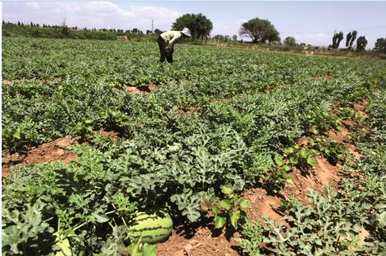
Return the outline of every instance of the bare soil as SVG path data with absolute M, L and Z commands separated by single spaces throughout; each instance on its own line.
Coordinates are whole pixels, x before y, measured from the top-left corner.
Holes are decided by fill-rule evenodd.
M 195 113 L 200 111 L 200 108 L 196 106 L 182 106 L 178 108 L 177 112 L 180 114 L 188 114 Z
M 251 202 L 251 206 L 246 212 L 248 219 L 255 221 L 257 220 L 262 221 L 265 216 L 273 221 L 283 224 L 287 224 L 284 218 L 277 210 L 281 204 L 281 198 L 274 196 L 270 196 L 265 189 L 259 188 L 256 188 L 247 190 L 242 194 L 243 198 L 247 199 Z
M 318 157 L 316 166 L 311 170 L 309 175 L 303 175 L 301 171 L 296 169 L 290 174 L 290 180 L 287 184 L 281 194 L 287 199 L 294 198 L 308 204 L 308 195 L 311 190 L 322 192 L 325 186 L 329 185 L 338 190 L 338 185 L 340 180 L 339 171 L 341 167 L 340 165 L 334 166 L 329 163 L 324 157 Z
M 158 245 L 157 256 L 209 256 L 213 255 L 224 256 L 236 256 L 240 254 L 236 250 L 237 243 L 235 238 L 229 241 L 227 239 L 223 234 L 217 237 L 213 237 L 211 232 L 208 228 L 204 227 L 205 228 L 200 228 L 195 232 L 194 236 L 190 238 L 186 237 L 182 234 L 178 234 L 174 232 L 169 239 L 165 242 Z
M 50 162 L 53 161 L 62 161 L 65 165 L 77 158 L 77 155 L 67 149 L 69 146 L 75 144 L 76 140 L 68 136 L 66 137 L 57 139 L 51 142 L 42 144 L 37 147 L 33 148 L 25 154 L 21 154 L 17 153 L 13 154 L 8 154 L 3 157 L 2 168 L 2 177 L 9 175 L 10 170 L 11 166 L 19 166 Z
M 330 131 L 328 134 L 329 137 L 334 140 L 338 143 L 343 144 L 348 151 L 357 159 L 359 159 L 361 156 L 357 148 L 354 144 L 351 143 L 351 137 L 350 132 L 347 128 L 343 127 L 338 131 Z
M 360 101 L 353 104 L 353 107 L 354 111 L 362 113 L 365 115 L 368 115 L 365 112 L 366 109 L 369 103 L 367 98 L 365 98 Z
M 144 94 L 154 92 L 158 90 L 158 88 L 156 84 L 150 83 L 150 84 L 143 86 L 139 87 L 129 86 L 127 88 L 127 92 L 130 94 Z
M 112 130 L 108 130 L 102 129 L 98 131 L 98 134 L 101 136 L 109 138 L 114 142 L 115 142 L 119 139 L 120 135 L 120 133 L 116 131 Z

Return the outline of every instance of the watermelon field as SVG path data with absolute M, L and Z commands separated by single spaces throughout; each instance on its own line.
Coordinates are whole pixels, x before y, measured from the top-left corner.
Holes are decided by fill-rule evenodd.
M 2 109 L 2 255 L 87 255 L 178 256 L 251 255 L 386 255 L 386 60 L 367 57 L 326 57 L 242 48 L 238 49 L 184 44 L 177 45 L 173 64 L 160 64 L 156 42 L 131 42 L 55 39 L 3 38 Z

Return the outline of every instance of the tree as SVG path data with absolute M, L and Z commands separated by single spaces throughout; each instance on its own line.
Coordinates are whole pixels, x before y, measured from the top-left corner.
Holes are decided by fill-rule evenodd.
M 386 37 L 384 38 L 378 38 L 376 41 L 374 48 L 375 51 L 386 53 Z
M 334 33 L 332 40 L 332 48 L 336 49 L 339 48 L 340 42 L 343 40 L 344 36 L 343 32 L 338 32 L 340 33 Z
M 347 34 L 346 39 L 346 47 L 349 47 L 347 48 L 352 49 L 352 46 L 357 36 L 357 31 L 355 30 Z
M 200 13 L 198 14 L 185 14 L 178 18 L 176 20 L 173 24 L 172 27 L 173 30 L 181 30 L 185 27 L 189 28 L 191 32 L 193 40 L 194 39 L 207 39 L 213 27 L 213 25 L 211 21 L 205 16 Z
M 254 43 L 269 41 L 269 42 L 276 41 L 280 41 L 279 33 L 275 28 L 271 22 L 267 20 L 256 18 L 254 18 L 242 24 L 239 33 L 240 36 L 247 36 L 252 39 Z
M 62 32 L 65 37 L 69 36 L 69 29 L 67 25 L 66 24 L 66 19 L 64 19 L 62 23 Z
M 360 36 L 357 40 L 357 51 L 361 51 L 365 50 L 366 47 L 368 42 L 365 37 L 366 36 Z
M 352 37 L 352 33 L 350 31 L 346 36 L 346 47 L 349 47 L 349 44 Z
M 296 39 L 293 37 L 289 36 L 285 38 L 283 42 L 285 44 L 283 45 L 290 46 L 296 46 L 297 42 L 296 44 Z
M 233 41 L 237 41 L 237 35 L 233 35 L 232 38 Z
M 141 31 L 137 28 L 133 28 L 131 32 L 131 33 L 135 34 L 139 34 L 143 31 Z
M 157 27 L 154 31 L 155 34 L 158 35 L 162 33 L 163 32 L 159 29 Z
M 356 39 L 357 35 L 357 31 L 355 29 L 352 33 L 352 37 L 349 45 L 349 48 L 352 49 L 352 46 L 354 42 Z
M 212 38 L 219 41 L 221 41 L 227 42 L 231 41 L 231 37 L 228 35 L 223 35 L 217 34 L 219 35 L 216 35 Z
M 225 39 L 223 35 L 215 35 L 213 38 L 213 39 L 223 41 Z

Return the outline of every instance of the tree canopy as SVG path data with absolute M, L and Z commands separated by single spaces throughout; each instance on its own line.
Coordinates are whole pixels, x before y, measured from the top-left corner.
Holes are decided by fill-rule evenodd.
M 332 45 L 331 47 L 335 49 L 339 48 L 340 42 L 343 40 L 344 36 L 343 32 L 338 32 L 340 33 L 334 33 L 332 40 Z
M 283 42 L 284 45 L 289 46 L 296 46 L 297 42 L 296 44 L 296 39 L 293 37 L 289 36 L 285 38 Z
M 380 52 L 386 53 L 386 37 L 384 38 L 378 38 L 375 44 L 374 50 Z
M 181 30 L 185 27 L 189 28 L 191 32 L 193 40 L 194 39 L 206 39 L 209 35 L 213 27 L 213 25 L 211 21 L 205 16 L 203 14 L 199 13 L 200 14 L 185 14 L 178 18 L 176 20 L 173 24 L 172 27 L 173 30 Z
M 356 39 L 357 35 L 357 31 L 355 30 L 353 31 L 348 33 L 346 37 L 346 47 L 349 47 L 347 48 L 352 49 L 352 46 L 353 44 Z
M 364 51 L 366 47 L 368 42 L 366 38 L 364 37 L 366 36 L 360 36 L 357 40 L 357 50 L 360 51 Z
M 254 18 L 242 24 L 239 33 L 240 36 L 247 36 L 251 38 L 254 43 L 261 42 L 270 41 L 268 42 L 276 41 L 280 41 L 279 33 L 270 21 L 262 19 L 256 18 Z

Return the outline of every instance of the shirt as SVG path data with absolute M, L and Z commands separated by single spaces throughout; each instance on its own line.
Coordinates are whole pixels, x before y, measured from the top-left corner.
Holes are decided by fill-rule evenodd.
M 168 47 L 173 47 L 173 45 L 176 41 L 177 40 L 182 37 L 182 33 L 179 31 L 169 31 L 162 33 L 160 36 L 167 44 Z

